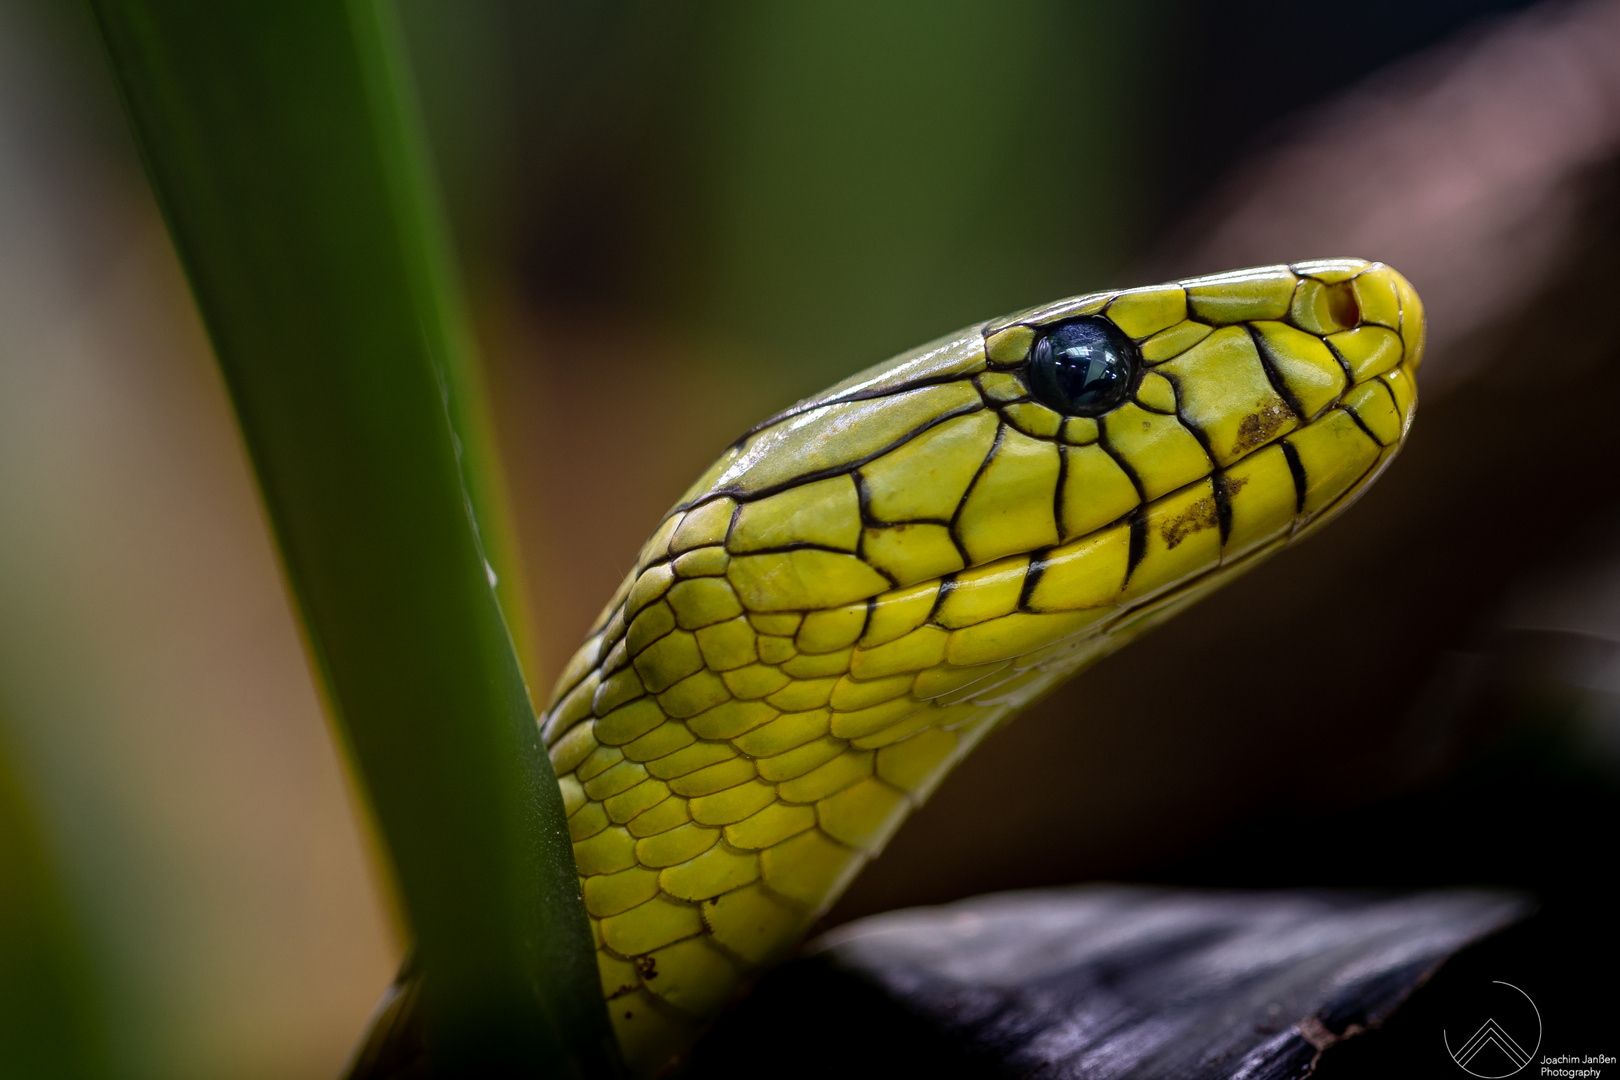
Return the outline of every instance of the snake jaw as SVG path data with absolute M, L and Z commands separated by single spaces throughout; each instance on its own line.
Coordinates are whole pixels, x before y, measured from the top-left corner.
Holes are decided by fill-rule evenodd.
M 1422 307 L 1405 279 L 1381 264 L 1342 259 L 1247 270 L 1168 285 L 1076 297 L 969 328 L 862 373 L 758 426 L 726 451 L 661 523 L 588 639 L 563 672 L 541 725 L 564 795 L 609 1010 L 632 1068 L 647 1074 L 667 1063 L 750 974 L 791 948 L 909 813 L 987 732 L 1073 674 L 1344 509 L 1394 457 L 1411 422 L 1423 335 Z M 1031 351 L 1053 327 L 1101 318 L 1126 336 L 1137 357 L 1125 401 L 1095 417 L 1068 415 L 1031 392 Z

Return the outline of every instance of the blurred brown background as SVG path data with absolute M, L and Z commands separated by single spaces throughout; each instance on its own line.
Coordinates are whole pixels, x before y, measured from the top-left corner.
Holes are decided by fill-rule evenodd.
M 1071 685 L 976 751 L 861 878 L 829 920 L 997 889 L 1107 877 L 1245 884 L 1501 882 L 1558 896 L 1590 885 L 1568 866 L 1610 829 L 1620 757 L 1620 521 L 1614 179 L 1620 148 L 1620 5 L 1381 0 L 1333 7 L 1262 0 L 1111 5 L 1052 0 L 789 4 L 405 0 L 402 10 L 487 363 L 540 633 L 531 663 L 542 692 L 669 503 L 731 438 L 764 415 L 860 367 L 977 318 L 1084 289 L 1255 263 L 1345 254 L 1390 260 L 1427 298 L 1433 334 L 1416 434 L 1399 463 L 1351 514 Z M 31 0 L 0 2 L 0 752 L 31 803 L 69 923 L 82 935 L 104 1073 L 143 1078 L 332 1076 L 397 961 L 401 944 L 355 802 L 319 708 L 227 404 L 81 11 Z M 1488 827 L 1515 857 L 1492 861 L 1467 839 Z

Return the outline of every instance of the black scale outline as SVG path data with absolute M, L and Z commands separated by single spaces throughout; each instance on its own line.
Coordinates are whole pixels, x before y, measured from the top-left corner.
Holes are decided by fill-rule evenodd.
M 856 401 L 871 400 L 895 395 L 915 389 L 969 380 L 980 394 L 981 402 L 942 414 L 915 428 L 882 449 L 861 459 L 826 470 L 797 477 L 793 480 L 743 496 L 733 489 L 714 489 L 699 498 L 672 508 L 670 514 L 686 511 L 721 497 L 730 497 L 736 500 L 730 527 L 734 527 L 742 505 L 801 484 L 840 475 L 845 472 L 855 473 L 860 467 L 919 436 L 926 431 L 947 421 L 985 409 L 999 412 L 996 406 L 1031 400 L 1027 390 L 1023 396 L 1003 402 L 990 400 L 978 383 L 978 377 L 989 370 L 1012 375 L 1023 381 L 1022 371 L 1029 361 L 1004 367 L 989 368 L 986 356 L 987 368 L 946 375 L 924 377 L 899 384 L 881 391 L 861 391 L 818 402 L 813 405 L 794 406 L 759 423 L 727 447 L 727 451 L 739 448 L 753 435 L 783 421 L 819 408 Z M 1136 489 L 1139 504 L 1120 518 L 1099 527 L 1093 532 L 1099 532 L 1115 527 L 1123 520 L 1129 523 L 1131 531 L 1126 584 L 1145 553 L 1146 504 L 1140 478 L 1114 447 L 1108 444 L 1106 425 L 1101 421 L 1111 413 L 1105 413 L 1098 417 L 1098 439 L 1094 445 L 1098 445 L 1121 469 Z M 1211 472 L 1188 484 L 1209 478 L 1214 488 L 1223 548 L 1230 534 L 1230 505 L 1225 496 L 1225 468 L 1216 465 L 1203 432 L 1180 416 L 1180 393 L 1175 381 L 1166 375 L 1167 379 L 1177 391 L 1177 419 L 1200 443 L 1211 463 Z M 1337 408 L 1347 413 L 1356 424 L 1381 451 L 1388 450 L 1391 444 L 1383 444 L 1351 410 L 1341 404 L 1345 394 L 1361 385 L 1381 380 L 1376 376 L 1357 384 L 1347 361 L 1332 344 L 1326 341 L 1326 335 L 1312 334 L 1317 340 L 1322 340 L 1344 372 L 1347 383 L 1337 396 L 1313 417 L 1303 420 L 1301 424 L 1312 424 L 1324 419 L 1329 411 Z M 1223 325 L 1241 325 L 1250 334 L 1269 382 L 1299 420 L 1303 415 L 1303 410 L 1276 370 L 1270 353 L 1252 320 L 1244 320 L 1236 323 L 1210 324 L 1218 329 Z M 965 491 L 950 523 L 928 521 L 916 523 L 946 524 L 964 562 L 968 560 L 956 530 L 956 524 L 968 495 L 972 491 L 1002 443 L 1008 422 L 1003 416 L 999 422 L 995 439 Z M 1288 464 L 1296 493 L 1296 517 L 1302 513 L 1307 479 L 1297 452 L 1285 436 L 1250 452 L 1257 453 L 1272 445 L 1280 447 Z M 1017 610 L 1027 611 L 1026 603 L 1046 565 L 1045 556 L 1052 548 L 1032 550 Z M 1067 455 L 1063 451 L 1070 445 L 1062 439 L 1060 433 L 1048 441 L 1054 442 L 1059 450 L 1059 478 L 1054 497 L 1054 522 L 1061 537 L 1062 533 L 1062 508 L 1063 482 L 1067 467 Z M 887 526 L 911 523 L 880 522 L 870 516 L 859 476 L 855 478 L 863 527 L 880 525 Z M 813 544 L 793 544 L 746 554 L 762 554 L 802 549 L 824 550 L 836 554 L 851 554 L 841 550 Z M 939 589 L 927 622 L 931 620 L 947 592 L 953 585 L 957 572 L 941 576 Z M 1123 400 L 1134 401 L 1134 393 L 1142 378 L 1154 365 L 1142 363 L 1135 374 L 1132 389 Z M 559 703 L 594 670 L 599 670 L 601 660 L 570 687 L 555 693 Z M 1357 325 L 1375 325 L 1394 331 L 1401 340 L 1404 355 L 1406 342 L 1400 328 L 1360 320 Z M 1315 280 L 1311 275 L 1298 273 L 1290 263 L 1287 270 L 1297 278 L 1296 291 L 1307 280 Z M 860 636 L 864 636 L 870 624 L 875 597 L 868 597 L 866 603 L 868 608 L 867 617 Z M 1405 323 L 1405 312 L 1400 291 L 1395 287 L 1396 298 L 1401 324 Z M 1106 306 L 1120 294 L 1116 292 L 1105 301 L 1102 309 L 1090 316 L 1072 317 L 1106 317 Z M 1370 263 L 1365 269 L 1342 283 L 1347 285 L 1362 273 L 1375 268 L 1388 269 L 1380 263 Z M 673 561 L 673 556 L 651 562 L 637 573 L 644 572 L 663 561 Z M 872 569 L 898 588 L 892 576 L 874 566 Z M 612 620 L 611 614 L 600 629 L 595 629 L 587 638 L 601 634 Z M 1012 322 L 997 328 L 997 332 L 1026 323 Z M 1387 385 L 1385 389 L 1393 405 L 1398 405 Z M 1175 283 L 1185 291 L 1189 286 L 1188 280 Z M 990 322 L 981 325 L 981 333 L 988 333 Z M 1292 326 L 1291 312 L 1281 320 Z M 1190 295 L 1188 301 L 1188 317 L 1192 315 Z M 1322 509 L 1327 511 L 1340 500 Z M 629 633 L 626 625 L 622 637 Z M 1402 363 L 1410 359 L 1403 355 Z M 856 557 L 860 557 L 858 543 Z

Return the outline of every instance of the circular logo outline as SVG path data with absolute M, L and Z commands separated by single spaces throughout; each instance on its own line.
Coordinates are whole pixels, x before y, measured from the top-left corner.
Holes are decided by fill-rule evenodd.
M 1492 980 L 1492 984 L 1506 986 L 1520 994 L 1530 1005 L 1535 1015 L 1538 1029 L 1535 1046 L 1527 1055 L 1493 1017 L 1488 1017 L 1476 1032 L 1456 1051 L 1451 1048 L 1448 1034 L 1442 1029 L 1443 1042 L 1451 1059 L 1463 1071 L 1482 1080 L 1499 1080 L 1516 1075 L 1535 1061 L 1544 1033 L 1544 1025 L 1536 1003 L 1522 988 L 1502 980 Z M 1510 1061 L 1524 1060 L 1517 1067 L 1506 1073 L 1488 1074 L 1475 1072 L 1463 1062 L 1473 1060 L 1474 1055 L 1493 1042 Z

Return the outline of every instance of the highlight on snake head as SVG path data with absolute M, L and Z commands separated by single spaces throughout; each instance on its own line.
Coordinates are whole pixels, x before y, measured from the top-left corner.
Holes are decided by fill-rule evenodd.
M 1402 277 L 1381 263 L 1336 259 L 1234 272 L 1167 285 L 1080 296 L 970 327 L 854 376 L 762 423 L 725 451 L 667 515 L 561 677 L 542 724 L 564 797 L 609 1010 L 632 1068 L 647 1074 L 665 1065 L 752 974 L 790 950 L 911 811 L 988 731 L 1111 649 L 1344 509 L 1398 452 L 1413 415 L 1424 330 L 1420 300 Z

